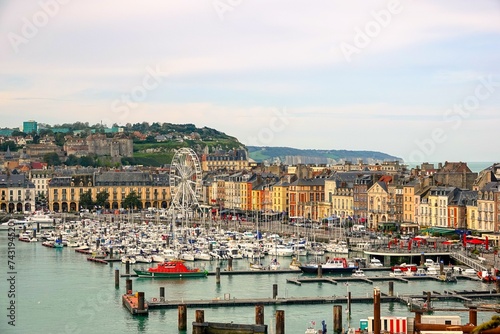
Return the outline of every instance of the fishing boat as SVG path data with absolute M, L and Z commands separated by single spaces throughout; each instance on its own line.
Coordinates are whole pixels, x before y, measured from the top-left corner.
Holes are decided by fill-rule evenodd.
M 157 267 L 151 268 L 147 270 L 143 270 L 133 269 L 139 277 L 168 278 L 174 278 L 197 277 L 205 277 L 208 275 L 208 271 L 197 268 L 189 268 L 184 265 L 184 261 L 180 260 L 173 260 L 158 264 Z
M 359 268 L 352 263 L 348 263 L 346 258 L 328 258 L 326 263 L 311 263 L 300 266 L 299 267 L 300 270 L 305 273 L 318 273 L 318 266 L 321 265 L 323 273 L 349 273 Z

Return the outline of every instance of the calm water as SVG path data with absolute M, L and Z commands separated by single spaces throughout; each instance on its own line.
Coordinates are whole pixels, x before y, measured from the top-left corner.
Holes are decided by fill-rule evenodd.
M 122 274 L 126 270 L 120 263 L 112 266 L 87 262 L 85 256 L 69 248 L 59 249 L 46 248 L 39 243 L 24 243 L 16 240 L 15 268 L 17 273 L 15 285 L 16 293 L 16 327 L 9 326 L 7 315 L 9 285 L 7 281 L 7 240 L 5 232 L 0 232 L 0 257 L 2 271 L 0 283 L 0 307 L 3 311 L 0 326 L 0 333 L 136 333 L 140 332 L 157 333 L 177 333 L 177 310 L 152 310 L 148 318 L 133 317 L 121 304 L 121 296 L 125 288 L 125 278 L 121 279 L 118 291 L 114 286 L 114 269 L 119 268 Z M 215 277 L 186 280 L 169 280 L 133 279 L 133 290 L 145 291 L 146 299 L 159 296 L 159 288 L 164 286 L 167 299 L 223 299 L 225 294 L 230 294 L 230 298 L 272 297 L 272 284 L 278 284 L 278 297 L 297 296 L 319 296 L 332 295 L 345 296 L 348 288 L 354 296 L 373 296 L 373 285 L 365 283 L 352 283 L 347 287 L 342 284 L 337 285 L 312 283 L 299 286 L 286 283 L 286 279 L 298 275 L 271 275 L 221 276 L 221 286 L 215 285 Z M 333 304 L 322 305 L 309 305 L 265 307 L 265 323 L 269 325 L 269 333 L 274 333 L 274 313 L 276 309 L 285 310 L 286 333 L 303 333 L 311 319 L 319 325 L 323 319 L 327 321 L 329 333 L 332 329 Z M 426 281 L 394 284 L 395 293 L 420 293 L 425 290 L 468 289 L 489 290 L 490 286 L 482 283 L 459 279 L 458 285 L 451 286 L 444 283 Z M 205 308 L 205 321 L 219 322 L 254 323 L 254 307 L 242 307 L 228 308 Z M 373 314 L 373 304 L 353 304 L 351 324 L 357 327 L 360 320 Z M 404 305 L 383 303 L 382 315 L 412 316 Z M 232 267 L 236 270 L 246 268 L 249 263 L 245 260 L 235 260 Z M 194 319 L 195 309 L 188 309 L 188 334 L 192 331 L 189 325 Z M 383 293 L 388 291 L 388 282 L 377 283 Z M 479 321 L 488 320 L 492 314 L 478 313 Z M 440 303 L 440 306 L 459 307 L 461 303 Z M 206 263 L 207 270 L 215 270 L 217 263 Z M 468 314 L 464 313 L 461 318 L 466 322 Z M 287 266 L 289 262 L 281 260 L 282 265 Z M 347 325 L 345 313 L 343 319 Z

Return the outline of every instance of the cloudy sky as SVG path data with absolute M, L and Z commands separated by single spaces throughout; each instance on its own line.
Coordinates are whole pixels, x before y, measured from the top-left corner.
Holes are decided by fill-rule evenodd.
M 500 1 L 307 1 L 221 0 L 145 1 L 7 0 L 0 2 L 0 127 L 17 127 L 30 118 L 51 125 L 78 121 L 111 125 L 141 122 L 193 123 L 199 127 L 208 126 L 237 137 L 243 144 L 320 149 L 376 150 L 401 157 L 408 161 L 496 161 L 499 153 L 496 141 L 500 120 Z

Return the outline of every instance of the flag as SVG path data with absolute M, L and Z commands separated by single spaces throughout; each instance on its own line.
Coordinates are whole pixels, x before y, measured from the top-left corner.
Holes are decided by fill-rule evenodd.
M 316 324 L 316 322 L 315 321 L 311 321 L 312 326 L 315 326 Z

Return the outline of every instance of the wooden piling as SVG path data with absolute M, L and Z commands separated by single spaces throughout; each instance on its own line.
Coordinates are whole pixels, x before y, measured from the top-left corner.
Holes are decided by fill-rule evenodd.
M 420 261 L 420 265 L 423 266 L 425 262 L 425 258 L 424 253 L 421 253 Z
M 109 258 L 112 259 L 113 259 L 113 254 L 114 250 L 113 252 L 113 247 L 110 247 L 110 251 Z
M 444 275 L 444 263 L 441 261 L 439 265 L 440 269 L 440 275 Z
M 233 266 L 232 261 L 234 259 L 230 258 L 228 260 L 228 265 L 227 269 L 228 271 L 232 271 L 233 270 Z
M 323 274 L 322 273 L 322 265 L 320 264 L 318 265 L 318 269 L 317 276 L 320 278 L 322 278 Z
M 285 334 L 285 319 L 284 310 L 276 310 L 275 318 L 276 322 L 275 334 Z
M 470 307 L 469 310 L 469 323 L 470 323 L 477 326 L 478 325 L 477 320 L 477 308 L 473 307 Z
M 178 330 L 183 330 L 183 331 L 187 330 L 187 312 L 186 314 L 187 306 L 184 304 L 180 305 L 178 305 Z
M 160 301 L 165 301 L 165 287 L 161 287 L 159 288 L 160 294 Z
M 428 308 L 432 307 L 431 306 L 431 291 L 427 291 L 426 294 L 426 303 Z
M 278 286 L 277 284 L 273 284 L 273 299 L 277 299 L 278 291 Z
M 262 304 L 257 304 L 255 307 L 255 324 L 260 325 L 264 325 L 264 305 Z
M 126 274 L 129 275 L 130 273 L 130 262 L 127 258 L 126 264 L 125 262 L 126 268 Z
M 393 281 L 389 281 L 389 296 L 394 296 L 394 283 Z
M 347 297 L 347 304 L 348 314 L 348 318 L 352 317 L 351 316 L 351 293 L 349 290 Z
M 132 292 L 132 280 L 130 279 L 126 279 L 126 292 L 127 294 L 131 294 Z
M 342 333 L 342 306 L 340 305 L 334 305 L 333 308 L 333 333 L 339 334 Z
M 374 326 L 373 330 L 374 330 L 373 334 L 380 334 L 381 332 L 381 323 L 380 302 L 380 289 L 376 288 L 374 288 Z
M 116 288 L 120 287 L 119 286 L 119 277 L 120 279 L 119 273 L 119 269 L 115 269 L 114 275 L 115 287 Z
M 40 232 L 40 222 L 37 222 L 36 229 L 37 232 Z
M 219 285 L 220 285 L 220 267 L 216 267 L 216 284 Z
M 99 249 L 100 247 L 100 239 L 97 239 L 96 242 L 96 249 Z
M 144 292 L 138 292 L 137 297 L 138 295 L 138 310 L 142 311 L 143 310 L 145 309 L 145 296 Z
M 205 322 L 204 317 L 204 310 L 196 310 L 195 313 L 195 323 L 200 324 Z M 201 326 L 193 326 L 193 330 L 192 333 L 195 334 L 204 334 L 205 330 L 205 328 Z

